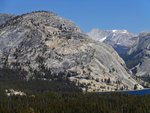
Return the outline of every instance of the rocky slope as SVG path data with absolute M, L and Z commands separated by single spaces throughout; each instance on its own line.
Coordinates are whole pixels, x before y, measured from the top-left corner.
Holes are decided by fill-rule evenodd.
M 13 18 L 14 17 L 16 17 L 14 15 L 6 14 L 0 14 L 0 25 L 3 24 L 7 21 Z
M 127 57 L 129 57 L 127 62 L 129 66 L 136 75 L 141 76 L 146 76 L 144 77 L 150 76 L 150 33 L 149 33 L 145 31 L 141 33 L 140 33 L 136 42 L 129 52 L 129 56 Z
M 128 30 L 106 30 L 94 29 L 87 33 L 87 35 L 89 35 L 92 39 L 97 40 L 98 40 L 112 46 L 119 54 L 123 54 L 127 52 L 131 48 L 133 44 L 136 40 L 137 38 L 137 34 L 132 33 L 127 31 Z
M 135 84 L 140 88 L 142 88 L 130 75 L 127 70 L 124 62 L 113 49 L 105 44 L 90 39 L 87 35 L 83 34 L 79 27 L 71 21 L 64 19 L 60 17 L 56 14 L 51 12 L 41 11 L 39 12 L 35 12 L 15 17 L 1 26 L 0 27 L 0 67 L 6 66 L 10 68 L 20 68 L 25 70 L 30 73 L 25 77 L 28 79 L 32 78 L 32 73 L 36 70 L 40 71 L 42 66 L 50 70 L 54 73 L 64 72 L 67 73 L 71 73 L 70 80 L 83 85 L 83 90 L 94 91 L 103 91 L 126 90 L 130 90 L 134 89 Z M 43 77 L 44 79 L 44 72 Z

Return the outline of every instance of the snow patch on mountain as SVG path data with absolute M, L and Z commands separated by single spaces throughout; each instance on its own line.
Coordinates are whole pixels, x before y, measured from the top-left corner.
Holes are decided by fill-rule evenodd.
M 113 47 L 119 54 L 126 53 L 127 53 L 130 48 L 132 47 L 136 40 L 138 35 L 127 31 L 128 30 L 101 30 L 97 28 L 95 29 L 93 29 L 89 32 L 86 34 L 91 38 L 95 40 L 97 40 L 105 43 Z M 119 47 L 115 46 L 119 44 Z M 124 49 L 124 48 L 128 48 L 129 49 Z
M 107 38 L 105 37 L 101 39 L 98 41 L 102 42 Z

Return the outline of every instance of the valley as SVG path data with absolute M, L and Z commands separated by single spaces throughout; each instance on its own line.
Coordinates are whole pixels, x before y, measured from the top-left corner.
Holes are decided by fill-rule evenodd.
M 147 30 L 140 33 L 134 33 L 124 29 L 103 30 L 99 28 L 94 28 L 85 34 L 80 27 L 72 21 L 64 18 L 53 12 L 40 10 L 41 11 L 32 11 L 27 13 L 17 14 L 8 14 L 4 13 L 0 14 L 0 113 L 150 113 L 150 55 L 150 34 Z

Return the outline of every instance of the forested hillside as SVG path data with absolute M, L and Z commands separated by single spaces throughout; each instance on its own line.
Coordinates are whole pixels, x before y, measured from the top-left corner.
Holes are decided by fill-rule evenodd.
M 82 87 L 82 84 L 79 88 L 76 85 L 65 78 L 64 77 L 65 73 L 61 73 L 57 76 L 57 80 L 54 75 L 49 71 L 49 80 L 43 80 L 39 79 L 41 75 L 37 72 L 35 72 L 35 76 L 37 77 L 28 81 L 23 79 L 23 77 L 27 73 L 18 69 L 14 70 L 6 68 L 2 68 L 4 69 L 0 69 L 0 113 L 150 113 L 150 97 L 149 95 L 143 96 L 124 94 L 118 93 L 104 93 L 100 94 L 96 93 L 82 93 L 80 87 Z M 22 96 L 18 95 L 15 95 L 7 96 L 6 89 L 12 89 L 23 92 L 27 95 Z M 65 76 L 70 76 L 68 75 L 70 74 L 66 75 Z
M 35 95 L 34 97 L 28 96 L 22 96 L 24 97 L 18 96 L 13 96 L 9 97 L 0 95 L 0 113 L 150 113 L 150 97 L 149 95 L 145 96 L 136 96 L 125 94 L 116 93 L 102 94 L 90 93 L 86 94 L 78 93 L 53 93 L 49 92 L 41 95 Z
M 42 70 L 46 73 L 45 76 L 46 80 L 41 79 L 41 77 L 44 76 L 40 74 L 43 72 L 35 72 L 34 75 L 35 78 L 33 78 L 29 80 L 24 79 L 24 75 L 25 77 L 27 73 L 25 71 L 17 69 L 10 69 L 5 67 L 0 69 L 0 91 L 2 92 L 6 89 L 12 89 L 22 91 L 28 94 L 34 94 L 38 93 L 39 94 L 47 92 L 66 92 L 81 92 L 80 86 L 78 87 L 72 82 L 70 82 L 67 78 L 68 75 L 69 77 L 69 74 L 62 73 L 56 74 L 58 75 L 52 74 L 50 71 L 46 70 Z M 66 75 L 66 79 L 65 77 Z

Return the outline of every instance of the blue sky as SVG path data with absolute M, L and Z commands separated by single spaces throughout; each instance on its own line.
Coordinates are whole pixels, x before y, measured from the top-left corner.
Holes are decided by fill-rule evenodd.
M 50 11 L 54 12 L 63 17 L 73 21 L 74 22 L 82 29 L 85 33 L 89 31 L 93 28 L 99 28 L 104 30 L 119 29 L 126 29 L 132 32 L 139 33 L 144 30 L 146 30 L 150 32 L 150 0 L 0 0 L 0 13 L 7 13 L 19 15 L 25 13 L 33 11 L 42 10 Z

